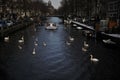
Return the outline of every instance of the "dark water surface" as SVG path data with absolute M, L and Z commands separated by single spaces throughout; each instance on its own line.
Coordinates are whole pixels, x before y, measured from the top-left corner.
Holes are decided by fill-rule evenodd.
M 62 20 L 56 17 L 50 17 L 52 18 L 48 18 L 47 22 L 53 22 L 57 24 L 58 28 L 58 29 L 53 31 L 47 30 L 45 30 L 45 26 L 39 26 L 31 25 L 31 26 L 26 28 L 26 29 L 21 30 L 14 33 L 9 36 L 9 40 L 3 41 L 0 42 L 0 80 L 119 80 L 119 56 L 120 50 L 110 47 L 107 46 L 102 43 L 90 38 L 90 39 L 82 35 L 82 31 L 80 30 L 73 29 L 68 27 L 66 28 L 64 24 L 59 24 Z M 90 60 L 90 55 L 92 54 L 95 58 L 99 59 L 99 62 L 95 62 L 95 63 Z M 70 45 L 69 45 L 65 43 L 69 41 L 69 36 L 70 36 L 74 37 L 75 41 L 72 41 Z M 85 40 L 89 45 L 90 46 L 85 48 L 84 43 Z M 84 51 L 83 48 L 87 49 L 87 51 Z M 46 46 L 44 44 L 45 42 Z

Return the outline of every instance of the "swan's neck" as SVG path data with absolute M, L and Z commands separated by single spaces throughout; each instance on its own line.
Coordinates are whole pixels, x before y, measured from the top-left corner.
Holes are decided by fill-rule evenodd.
M 92 60 L 93 59 L 93 55 L 89 55 L 92 57 L 90 59 Z

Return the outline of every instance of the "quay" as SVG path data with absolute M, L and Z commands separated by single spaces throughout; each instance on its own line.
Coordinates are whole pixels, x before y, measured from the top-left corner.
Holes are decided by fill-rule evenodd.
M 94 26 L 90 26 L 76 21 L 72 20 L 71 21 L 72 24 L 77 24 L 75 25 L 80 26 L 86 29 L 91 31 L 93 35 L 96 35 L 95 39 L 96 38 L 101 40 L 106 39 L 110 39 L 115 42 L 117 43 L 115 44 L 120 44 L 119 41 L 120 43 L 120 34 L 111 33 L 113 34 L 109 33 L 107 33 L 102 31 L 98 31 L 96 34 L 96 30 L 92 27 Z M 69 22 L 69 21 L 68 20 L 68 22 Z
M 0 37 L 3 37 L 9 34 L 10 33 L 11 33 L 17 30 L 21 29 L 30 25 L 34 22 L 31 21 L 29 22 L 23 22 L 16 24 L 15 24 L 11 26 L 1 27 L 0 30 Z

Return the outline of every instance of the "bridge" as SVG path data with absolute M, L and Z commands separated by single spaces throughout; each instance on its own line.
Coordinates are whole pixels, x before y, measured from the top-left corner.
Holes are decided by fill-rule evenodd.
M 46 17 L 56 17 L 63 18 L 65 16 L 61 15 L 49 15 Z

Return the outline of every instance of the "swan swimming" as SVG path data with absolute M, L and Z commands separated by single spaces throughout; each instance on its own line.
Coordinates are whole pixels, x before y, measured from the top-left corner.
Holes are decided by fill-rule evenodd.
M 36 54 L 35 49 L 34 47 L 32 54 Z
M 82 49 L 82 51 L 86 52 L 87 50 L 87 48 L 86 50 L 83 46 Z
M 100 59 L 94 58 L 93 59 L 93 55 L 90 55 L 90 60 L 94 62 L 98 62 L 99 60 Z
M 74 38 L 70 36 L 69 37 L 70 41 L 74 41 Z
M 19 40 L 18 41 L 19 43 L 23 43 L 24 41 L 24 37 L 23 37 Z
M 47 46 L 48 45 L 44 42 L 43 41 L 43 46 Z
M 38 44 L 35 40 L 34 45 L 37 46 L 38 46 Z
M 9 40 L 9 36 L 4 38 L 5 40 Z
M 85 47 L 89 47 L 89 44 L 86 43 L 86 41 L 84 41 L 84 45 Z
M 6 42 L 10 41 L 9 40 L 9 36 L 7 37 L 5 37 L 4 40 Z
M 80 29 L 84 29 L 81 27 L 77 27 L 77 29 L 82 30 Z
M 21 50 L 22 48 L 19 44 L 18 48 Z
M 67 41 L 66 42 L 67 45 L 71 45 L 71 43 Z

